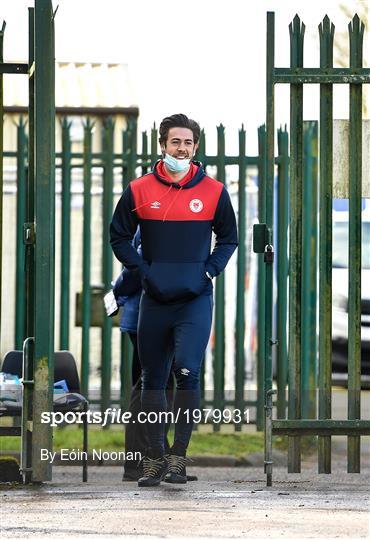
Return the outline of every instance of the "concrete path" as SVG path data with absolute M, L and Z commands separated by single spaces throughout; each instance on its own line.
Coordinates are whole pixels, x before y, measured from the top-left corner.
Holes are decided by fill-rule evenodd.
M 2 538 L 58 538 L 89 539 L 142 538 L 146 540 L 164 538 L 281 538 L 285 539 L 328 538 L 369 538 L 370 504 L 370 469 L 368 460 L 361 474 L 347 474 L 342 461 L 333 463 L 333 475 L 316 475 L 316 464 L 304 462 L 302 474 L 287 474 L 285 468 L 275 468 L 273 488 L 267 488 L 262 468 L 189 468 L 189 472 L 198 475 L 199 480 L 180 487 L 163 483 L 159 488 L 138 488 L 136 482 L 122 482 L 120 467 L 90 467 L 88 484 L 82 484 L 80 467 L 54 467 L 53 482 L 37 487 L 6 488 L 0 490 Z

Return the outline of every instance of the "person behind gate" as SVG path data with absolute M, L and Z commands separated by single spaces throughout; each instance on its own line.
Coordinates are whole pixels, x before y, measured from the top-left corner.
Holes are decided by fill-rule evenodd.
M 162 156 L 151 172 L 130 182 L 117 204 L 110 227 L 110 240 L 113 251 L 118 260 L 140 277 L 143 290 L 140 302 L 138 329 L 138 349 L 142 372 L 142 410 L 157 420 L 146 424 L 149 443 L 143 462 L 143 476 L 137 481 L 140 487 L 159 485 L 162 480 L 174 483 L 186 483 L 186 453 L 193 427 L 193 411 L 200 408 L 200 369 L 211 330 L 213 299 L 213 278 L 222 272 L 237 246 L 237 232 L 235 216 L 228 192 L 223 184 L 207 176 L 201 164 L 193 159 L 199 144 L 200 126 L 182 113 L 163 118 L 159 130 Z M 163 414 L 167 409 L 165 390 L 173 359 L 177 387 L 174 408 L 176 421 L 173 445 L 167 455 L 164 451 L 164 438 L 165 422 Z M 141 230 L 142 256 L 131 246 L 138 224 Z M 217 238 L 211 253 L 212 230 Z

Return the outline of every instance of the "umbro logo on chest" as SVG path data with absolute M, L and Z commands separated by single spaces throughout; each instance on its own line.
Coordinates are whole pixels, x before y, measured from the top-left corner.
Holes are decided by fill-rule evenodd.
M 192 199 L 189 203 L 189 209 L 194 213 L 198 213 L 202 211 L 204 207 L 203 202 L 199 199 Z M 162 204 L 158 201 L 153 201 L 150 206 L 151 209 L 160 209 L 161 205 Z

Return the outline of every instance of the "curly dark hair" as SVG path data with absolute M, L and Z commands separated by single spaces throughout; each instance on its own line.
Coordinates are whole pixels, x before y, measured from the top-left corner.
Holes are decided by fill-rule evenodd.
M 161 144 L 165 144 L 167 140 L 168 136 L 169 129 L 176 127 L 181 127 L 190 129 L 193 133 L 194 143 L 197 144 L 200 138 L 200 127 L 198 123 L 193 120 L 188 118 L 185 114 L 175 114 L 170 116 L 163 119 L 159 127 L 159 135 L 160 133 L 159 142 Z

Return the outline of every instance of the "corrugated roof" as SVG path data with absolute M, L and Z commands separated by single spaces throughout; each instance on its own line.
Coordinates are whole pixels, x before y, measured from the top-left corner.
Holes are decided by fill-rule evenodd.
M 57 107 L 132 107 L 137 106 L 130 81 L 128 66 L 124 64 L 112 64 L 57 62 L 55 72 L 55 98 Z M 28 106 L 28 80 L 26 75 L 4 75 L 4 106 Z

